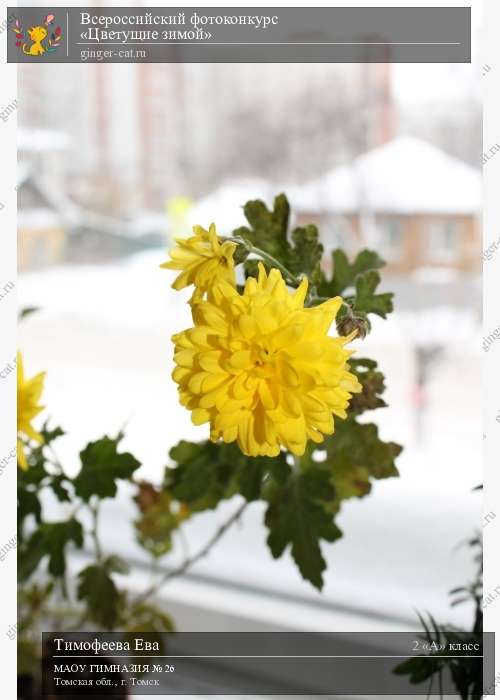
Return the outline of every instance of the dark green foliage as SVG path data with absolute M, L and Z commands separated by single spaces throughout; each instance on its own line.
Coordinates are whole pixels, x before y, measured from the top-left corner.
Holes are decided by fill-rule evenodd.
M 166 489 L 160 489 L 147 482 L 141 482 L 138 486 L 138 492 L 134 499 L 140 511 L 140 516 L 134 523 L 139 543 L 155 557 L 160 557 L 172 550 L 173 542 L 172 536 L 182 520 L 189 514 L 179 503 L 173 500 L 171 492 Z
M 235 230 L 232 235 L 249 241 L 252 245 L 277 259 L 291 274 L 286 280 L 290 286 L 296 286 L 304 275 L 310 282 L 308 302 L 311 306 L 320 303 L 325 299 L 341 295 L 347 303 L 339 312 L 337 319 L 339 334 L 346 335 L 357 328 L 359 337 L 363 337 L 370 329 L 369 315 L 374 314 L 384 318 L 393 310 L 393 293 L 376 293 L 381 280 L 378 270 L 386 264 L 375 251 L 362 250 L 351 264 L 342 248 L 332 252 L 332 275 L 329 280 L 321 268 L 323 247 L 319 240 L 319 232 L 315 225 L 299 226 L 288 235 L 290 208 L 286 195 L 280 194 L 275 198 L 273 210 L 268 210 L 264 202 L 257 200 L 248 202 L 243 209 L 249 225 Z M 252 259 L 245 263 L 246 276 L 257 276 L 258 260 Z M 263 259 L 263 263 L 269 270 L 273 265 L 271 261 Z
M 341 249 L 335 249 L 332 253 L 332 267 L 333 271 L 331 279 L 324 278 L 318 288 L 320 296 L 344 296 L 346 292 L 354 289 L 356 279 L 360 276 L 368 272 L 382 268 L 386 264 L 376 252 L 366 249 L 360 252 L 356 257 L 352 263 L 350 263 L 345 252 Z
M 18 489 L 18 527 L 22 527 L 24 521 L 29 515 L 33 515 L 38 523 L 41 523 L 41 504 L 38 495 L 34 490 Z
M 384 318 L 393 311 L 393 293 L 375 294 L 376 290 L 379 285 L 381 280 L 380 273 L 376 270 L 370 270 L 357 276 L 355 280 L 355 296 L 352 300 L 353 307 L 355 312 L 367 314 L 372 313 Z
M 49 429 L 47 423 L 43 428 L 44 444 L 30 446 L 27 452 L 29 467 L 25 472 L 19 471 L 18 487 L 19 555 L 18 575 L 23 584 L 19 598 L 19 668 L 35 674 L 39 665 L 39 647 L 26 632 L 33 628 L 46 629 L 47 620 L 60 613 L 61 595 L 64 601 L 65 619 L 61 627 L 91 624 L 94 629 L 156 632 L 173 631 L 173 622 L 167 614 L 148 600 L 138 601 L 119 588 L 117 576 L 128 574 L 128 566 L 118 556 L 104 554 L 100 543 L 97 521 L 101 500 L 116 495 L 118 479 L 132 482 L 134 473 L 140 464 L 131 454 L 117 452 L 122 434 L 113 439 L 106 436 L 88 444 L 81 453 L 82 468 L 74 479 L 65 474 L 53 451 L 52 443 L 65 433 L 59 428 Z M 186 515 L 174 517 L 170 507 L 173 498 L 165 492 L 150 487 L 162 496 L 154 502 L 147 501 L 144 488 L 140 504 L 141 520 L 136 522 L 139 543 L 149 552 L 158 553 L 156 547 L 164 550 L 173 530 Z M 78 573 L 76 590 L 66 584 L 67 557 L 76 549 L 82 549 L 85 544 L 94 544 L 95 554 L 92 561 Z M 43 492 L 51 492 L 59 502 L 72 505 L 73 516 L 57 522 L 45 522 L 41 505 Z M 42 590 L 32 579 L 39 576 L 44 565 L 52 578 Z M 89 514 L 93 521 L 93 528 L 88 528 Z M 166 528 L 165 518 L 170 519 Z
M 278 458 L 252 458 L 244 456 L 235 444 L 213 443 L 209 441 L 201 443 L 181 442 L 171 450 L 170 457 L 178 463 L 175 468 L 166 470 L 165 486 L 174 497 L 188 504 L 192 512 L 216 507 L 220 501 L 241 493 L 248 501 L 263 499 L 269 503 L 264 522 L 269 529 L 268 544 L 274 557 L 280 557 L 288 545 L 303 577 L 319 588 L 323 586 L 322 574 L 325 564 L 320 547 L 321 540 L 332 542 L 340 537 L 341 533 L 333 520 L 343 500 L 348 498 L 365 496 L 371 489 L 372 480 L 397 476 L 395 460 L 402 448 L 395 443 L 381 441 L 375 424 L 360 424 L 353 418 L 345 421 L 337 420 L 335 433 L 318 448 L 327 452 L 327 459 L 319 462 L 315 458 L 315 445 L 309 446 L 297 470 L 290 467 L 283 452 Z M 374 371 L 374 364 L 363 360 L 369 371 Z
M 401 446 L 392 442 L 385 442 L 379 438 L 377 425 L 370 423 L 359 423 L 353 417 L 343 421 L 337 421 L 334 435 L 327 438 L 323 446 L 327 453 L 327 458 L 323 465 L 331 472 L 336 491 L 336 496 L 339 501 L 347 498 L 364 496 L 370 492 L 372 480 L 398 476 L 398 471 L 395 465 L 395 460 L 402 450 Z
M 264 203 L 259 200 L 248 201 L 244 207 L 244 213 L 250 227 L 241 227 L 233 232 L 234 235 L 245 239 L 279 260 L 284 262 L 288 255 L 290 246 L 287 240 L 287 234 L 290 211 L 289 203 L 285 195 L 281 194 L 275 198 L 273 211 L 269 211 Z
M 54 475 L 49 479 L 48 484 L 59 501 L 64 502 L 71 502 L 72 498 L 70 491 L 68 479 L 63 475 Z
M 18 318 L 19 321 L 23 320 L 29 316 L 39 311 L 39 307 L 35 307 L 34 306 L 30 307 L 24 307 L 19 311 Z
M 112 573 L 127 573 L 127 567 L 123 561 L 115 556 L 107 557 L 104 561 L 85 567 L 78 575 L 77 599 L 86 603 L 89 619 L 104 629 L 111 630 L 116 626 L 119 614 L 119 593 L 112 577 Z
M 236 494 L 241 494 L 249 502 L 260 498 L 262 485 L 269 476 L 282 483 L 289 471 L 284 452 L 275 458 L 261 457 L 254 458 L 243 455 L 236 444 L 215 443 L 208 441 L 197 443 L 182 441 L 170 451 L 170 457 L 178 464 L 175 468 L 166 470 L 165 485 L 175 498 L 188 504 L 191 511 L 198 511 L 216 507 L 221 500 L 229 498 Z
M 79 521 L 74 518 L 59 522 L 43 522 L 31 535 L 25 544 L 19 550 L 19 575 L 21 579 L 26 579 L 32 574 L 43 560 L 48 556 L 48 571 L 55 577 L 63 577 L 66 567 L 66 547 L 71 544 L 80 549 L 83 545 L 83 530 Z
M 117 479 L 129 479 L 141 463 L 129 453 L 118 453 L 118 445 L 124 435 L 119 435 L 113 439 L 106 436 L 95 442 L 90 442 L 80 454 L 82 466 L 78 475 L 74 480 L 75 491 L 78 496 L 87 501 L 94 495 L 100 498 L 113 497 L 117 494 Z
M 383 373 L 378 370 L 376 361 L 365 358 L 356 358 L 349 361 L 350 371 L 356 375 L 363 388 L 361 393 L 353 395 L 350 404 L 349 410 L 351 415 L 359 414 L 367 410 L 373 410 L 388 406 L 382 397 L 385 390 L 385 382 Z
M 272 554 L 276 558 L 281 556 L 290 544 L 292 556 L 304 578 L 321 590 L 323 583 L 323 572 L 326 568 L 326 563 L 321 553 L 320 544 L 321 539 L 332 543 L 341 536 L 341 532 L 334 522 L 332 515 L 326 508 L 327 503 L 334 499 L 334 490 L 327 472 L 317 469 L 310 469 L 302 473 L 292 473 L 283 485 L 278 485 L 267 493 L 269 504 L 266 512 L 265 523 L 269 530 L 267 541 Z
M 319 241 L 319 232 L 315 225 L 294 228 L 288 240 L 288 230 L 290 207 L 287 198 L 283 193 L 275 197 L 273 210 L 268 210 L 265 204 L 260 200 L 248 201 L 244 208 L 245 215 L 249 223 L 249 227 L 241 227 L 235 230 L 232 234 L 248 241 L 261 250 L 271 255 L 287 268 L 297 278 L 303 275 L 307 276 L 314 285 L 321 280 L 321 269 L 320 265 L 323 252 L 323 247 Z M 248 261 L 245 268 L 247 275 L 256 275 L 256 262 Z M 268 269 L 272 266 L 264 260 L 265 265 Z
M 319 240 L 319 233 L 317 227 L 313 225 L 295 228 L 291 235 L 293 246 L 289 253 L 289 268 L 295 275 L 306 275 L 312 284 L 317 284 L 321 279 L 321 270 L 320 265 L 323 253 L 323 247 Z

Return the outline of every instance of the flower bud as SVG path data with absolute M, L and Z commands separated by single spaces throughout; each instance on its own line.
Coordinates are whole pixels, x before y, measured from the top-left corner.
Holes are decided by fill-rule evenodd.
M 337 330 L 340 336 L 347 336 L 356 330 L 356 337 L 361 339 L 365 338 L 370 329 L 368 319 L 350 312 L 349 312 L 337 321 Z

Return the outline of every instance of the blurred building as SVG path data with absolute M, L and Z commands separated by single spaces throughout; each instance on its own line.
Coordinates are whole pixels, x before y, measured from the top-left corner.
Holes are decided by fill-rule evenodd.
M 112 216 L 94 211 L 79 204 L 69 195 L 65 177 L 65 164 L 70 158 L 70 140 L 64 132 L 39 128 L 33 129 L 19 128 L 18 133 L 18 246 L 19 270 L 27 270 L 65 262 L 87 263 L 108 260 L 165 244 L 166 216 L 138 211 L 134 217 Z
M 479 217 L 481 205 L 481 179 L 479 171 L 424 141 L 409 137 L 401 137 L 355 158 L 351 163 L 334 169 L 320 178 L 289 191 L 299 222 L 318 222 L 326 249 L 342 246 L 353 252 L 364 246 L 375 247 L 388 262 L 389 272 L 406 273 L 423 267 L 448 268 L 464 272 L 477 272 L 480 268 L 481 235 Z
M 18 183 L 18 189 L 27 205 L 18 211 L 18 266 L 21 271 L 35 267 L 57 264 L 64 259 L 66 239 L 65 227 L 58 212 L 54 208 L 44 192 L 38 188 L 36 179 L 29 173 L 22 173 Z
M 163 210 L 166 200 L 180 195 L 201 196 L 223 179 L 264 173 L 280 181 L 286 178 L 300 181 L 388 140 L 394 135 L 394 113 L 391 89 L 391 64 L 299 64 L 292 66 L 277 64 L 169 64 L 56 64 L 19 66 L 20 126 L 63 130 L 73 143 L 65 164 L 65 185 L 71 196 L 85 205 L 110 215 L 126 215 L 139 208 Z
M 19 119 L 25 133 L 56 132 L 68 141 L 64 151 L 48 146 L 42 154 L 30 149 L 30 181 L 57 200 L 56 210 L 67 209 L 64 198 L 86 216 L 86 226 L 77 226 L 81 245 L 75 245 L 71 259 L 99 258 L 100 231 L 111 234 L 101 244 L 103 259 L 117 250 L 136 248 L 129 235 L 142 231 L 154 237 L 162 233 L 165 204 L 187 196 L 195 202 L 196 223 L 218 222 L 225 233 L 241 223 L 241 207 L 247 199 L 286 191 L 300 221 L 318 221 L 327 250 L 341 245 L 353 251 L 368 244 L 380 250 L 394 272 L 401 273 L 430 266 L 470 272 L 478 270 L 480 188 L 478 171 L 434 145 L 443 142 L 440 117 L 429 117 L 429 141 L 395 137 L 401 128 L 401 105 L 393 99 L 395 65 L 387 64 L 168 64 L 23 64 L 19 66 Z M 466 141 L 473 130 L 463 123 L 458 130 Z M 415 92 L 426 92 L 417 80 Z M 446 110 L 455 117 L 455 112 L 446 101 Z
M 66 229 L 62 210 L 64 197 L 62 160 L 67 147 L 67 139 L 64 133 L 55 131 L 36 129 L 18 129 L 18 146 L 19 160 L 17 186 L 18 204 L 18 252 L 19 266 L 21 270 L 58 263 L 64 259 L 66 244 Z

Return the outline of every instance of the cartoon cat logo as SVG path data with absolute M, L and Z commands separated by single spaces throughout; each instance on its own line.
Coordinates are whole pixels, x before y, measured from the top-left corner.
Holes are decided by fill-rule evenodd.
M 46 53 L 54 52 L 61 45 L 62 35 L 60 26 L 56 26 L 53 31 L 49 28 L 53 25 L 55 18 L 55 14 L 48 14 L 43 21 L 43 25 L 32 26 L 24 32 L 17 18 L 13 27 L 16 37 L 16 47 L 26 55 L 33 56 L 41 56 Z

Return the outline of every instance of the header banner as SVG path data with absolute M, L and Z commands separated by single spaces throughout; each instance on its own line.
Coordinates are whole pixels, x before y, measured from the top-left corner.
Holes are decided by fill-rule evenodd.
M 470 7 L 374 7 L 340 8 L 336 7 L 224 8 L 62 7 L 9 7 L 8 12 L 8 63 L 86 63 L 220 62 L 281 63 L 336 62 L 463 63 L 470 63 Z

